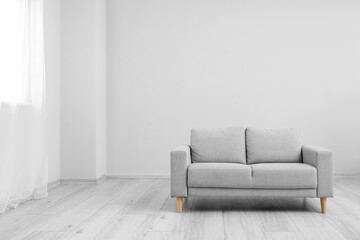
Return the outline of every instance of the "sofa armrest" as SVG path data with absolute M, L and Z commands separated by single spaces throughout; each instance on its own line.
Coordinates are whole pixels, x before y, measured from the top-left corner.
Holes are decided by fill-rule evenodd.
M 190 146 L 184 145 L 185 146 L 180 146 L 176 147 L 173 151 L 172 150 L 170 155 L 171 157 L 171 161 L 170 165 L 171 169 L 170 177 L 171 185 L 171 197 L 187 197 L 188 192 L 187 183 L 187 173 L 188 167 L 191 163 L 191 161 Z
M 323 198 L 324 197 L 333 197 L 333 155 L 332 151 L 325 149 L 317 147 L 311 146 L 303 146 L 302 149 L 303 162 L 310 165 L 314 166 L 317 170 L 317 197 Z

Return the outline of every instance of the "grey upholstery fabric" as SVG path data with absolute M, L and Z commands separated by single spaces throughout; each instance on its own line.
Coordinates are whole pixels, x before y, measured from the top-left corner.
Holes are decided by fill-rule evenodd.
M 273 129 L 269 129 L 247 128 L 246 131 L 247 164 L 259 163 L 282 162 L 293 162 L 291 163 L 301 162 L 301 143 L 297 135 L 296 130 L 291 128 Z
M 194 163 L 199 162 L 223 162 L 246 163 L 245 136 L 245 131 L 243 127 L 232 127 L 230 128 L 198 128 L 192 129 L 191 134 L 191 138 L 192 160 Z
M 188 187 L 217 188 L 233 188 L 276 189 L 292 189 L 317 188 L 317 173 L 316 168 L 310 165 L 301 163 L 267 163 L 247 165 L 232 163 L 192 163 L 188 169 Z
M 316 168 L 310 165 L 302 163 L 261 163 L 259 164 L 255 164 L 249 165 L 252 169 L 252 188 L 260 188 L 264 189 L 268 188 L 275 189 L 282 189 L 280 188 L 292 189 L 317 188 L 317 173 Z
M 187 197 L 188 193 L 187 180 L 187 171 L 188 167 L 191 162 L 190 147 L 188 146 L 180 146 L 171 151 L 170 155 L 171 159 L 170 165 L 171 169 L 171 174 L 170 178 L 171 184 L 171 196 L 174 197 Z
M 303 159 L 304 163 L 314 166 L 317 170 L 317 177 L 318 181 L 317 190 L 317 197 L 333 197 L 333 153 L 326 149 L 310 146 L 303 146 L 302 151 Z
M 316 189 L 242 189 L 220 188 L 189 188 L 188 196 L 191 197 L 316 197 Z
M 225 196 L 262 197 L 333 197 L 333 155 L 331 151 L 317 147 L 307 146 L 302 146 L 300 156 L 298 156 L 298 146 L 299 142 L 293 130 L 286 129 L 278 130 L 263 130 L 251 129 L 246 132 L 246 138 L 248 146 L 248 162 L 261 162 L 247 165 L 243 164 L 245 151 L 234 148 L 240 146 L 243 138 L 238 138 L 241 133 L 240 129 L 235 128 L 236 136 L 229 134 L 228 129 L 207 130 L 205 129 L 193 130 L 192 137 L 197 152 L 192 156 L 198 157 L 199 162 L 192 163 L 190 146 L 179 146 L 171 152 L 171 197 L 203 196 Z M 210 136 L 210 141 L 206 142 L 206 136 Z M 275 140 L 277 135 L 280 140 Z M 238 143 L 233 145 L 233 141 Z M 221 154 L 225 155 L 224 159 Z
M 251 187 L 251 168 L 247 165 L 236 163 L 192 163 L 188 169 L 188 187 L 213 187 L 238 188 L 247 188 Z

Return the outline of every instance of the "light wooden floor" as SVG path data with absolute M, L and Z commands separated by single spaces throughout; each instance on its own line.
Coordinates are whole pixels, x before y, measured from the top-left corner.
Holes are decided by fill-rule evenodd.
M 179 215 L 176 210 L 176 199 L 169 198 L 169 179 L 110 179 L 96 185 L 84 184 L 62 184 L 50 190 L 48 198 L 29 202 L 0 216 L 0 240 L 19 239 L 113 239 L 121 240 L 132 239 L 193 239 L 197 240 L 206 239 L 292 239 L 360 239 L 360 179 L 338 179 L 335 183 L 335 198 L 328 199 L 326 215 L 320 213 L 320 199 L 300 199 L 206 198 L 188 199 L 184 200 L 183 213 Z

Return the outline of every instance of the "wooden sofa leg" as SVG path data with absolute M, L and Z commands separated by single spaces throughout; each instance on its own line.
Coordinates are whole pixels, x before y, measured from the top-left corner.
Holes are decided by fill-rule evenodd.
M 326 212 L 326 204 L 327 198 L 320 198 L 321 204 L 321 209 L 323 214 L 327 213 Z
M 182 213 L 182 207 L 183 197 L 177 197 L 177 205 L 178 213 Z

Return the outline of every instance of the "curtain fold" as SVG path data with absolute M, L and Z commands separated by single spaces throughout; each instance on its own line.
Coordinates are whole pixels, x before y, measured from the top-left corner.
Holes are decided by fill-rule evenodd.
M 32 199 L 47 197 L 47 174 L 48 168 L 47 164 L 46 139 L 45 88 L 45 69 L 43 23 L 43 0 L 1 0 L 0 7 L 0 25 L 3 37 L 0 43 L 0 66 L 4 66 L 0 70 L 0 214 L 8 209 L 17 207 L 20 203 Z

